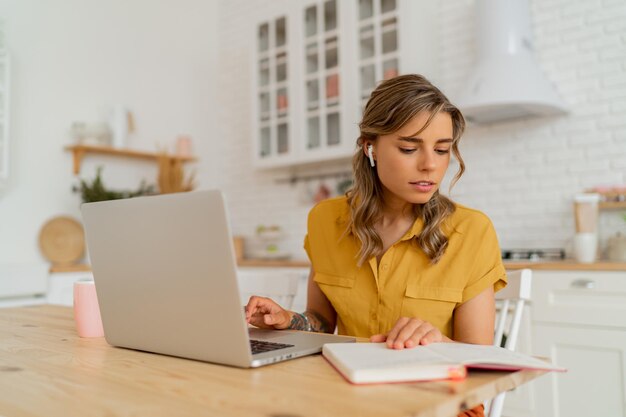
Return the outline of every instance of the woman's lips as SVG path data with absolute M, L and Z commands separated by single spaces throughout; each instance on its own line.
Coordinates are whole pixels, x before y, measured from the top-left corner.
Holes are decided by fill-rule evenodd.
M 427 193 L 428 192 L 432 191 L 435 186 L 435 182 L 425 181 L 414 181 L 416 182 L 411 182 L 409 183 L 412 187 L 418 191 Z

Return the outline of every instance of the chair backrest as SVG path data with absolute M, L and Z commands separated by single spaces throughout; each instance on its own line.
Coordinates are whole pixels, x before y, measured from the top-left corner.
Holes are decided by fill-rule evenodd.
M 530 300 L 531 294 L 532 271 L 529 269 L 522 269 L 507 272 L 507 286 L 495 294 L 497 310 L 496 326 L 494 340 L 494 346 L 502 346 L 510 350 L 515 350 L 524 307 L 526 303 Z
M 286 309 L 291 309 L 298 289 L 299 278 L 300 276 L 298 272 L 286 271 L 277 273 L 275 269 L 266 269 L 259 268 L 251 270 L 238 269 L 238 278 L 241 302 L 244 306 L 252 295 L 267 297 L 272 299 Z
M 495 294 L 496 302 L 496 325 L 494 337 L 494 345 L 503 347 L 510 350 L 515 350 L 525 305 L 530 300 L 531 294 L 532 272 L 529 268 L 519 270 L 507 271 L 507 279 L 508 283 L 506 287 Z M 490 417 L 500 417 L 504 403 L 505 393 L 501 393 L 491 401 L 486 404 L 486 414 Z

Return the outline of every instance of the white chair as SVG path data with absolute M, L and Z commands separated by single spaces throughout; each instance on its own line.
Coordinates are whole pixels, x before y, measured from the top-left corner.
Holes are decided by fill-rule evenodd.
M 298 289 L 300 273 L 288 270 L 277 272 L 275 268 L 240 268 L 238 271 L 238 278 L 241 301 L 243 305 L 247 304 L 249 298 L 253 295 L 261 296 L 271 298 L 283 307 L 288 310 L 292 308 L 294 299 Z
M 515 350 L 524 308 L 529 301 L 531 296 L 532 271 L 529 269 L 520 269 L 522 270 L 507 271 L 507 277 L 508 283 L 506 287 L 495 294 L 497 315 L 496 316 L 496 325 L 494 339 L 494 346 L 501 346 L 512 351 Z M 506 393 L 501 393 L 487 404 L 486 413 L 489 417 L 500 417 Z

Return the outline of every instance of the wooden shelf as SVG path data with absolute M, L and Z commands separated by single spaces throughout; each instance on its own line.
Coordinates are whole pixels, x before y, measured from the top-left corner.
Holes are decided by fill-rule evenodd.
M 599 208 L 603 210 L 617 210 L 622 209 L 626 210 L 626 201 L 621 201 L 619 202 L 600 202 L 599 204 Z
M 601 210 L 617 210 L 626 209 L 626 190 L 625 186 L 619 186 L 614 188 L 600 191 L 596 189 L 588 189 L 584 192 L 598 194 L 601 196 L 601 200 L 606 200 L 600 202 L 597 207 Z
M 140 151 L 128 149 L 115 148 L 103 146 L 83 145 L 71 145 L 64 148 L 73 153 L 73 173 L 77 175 L 80 171 L 80 168 L 83 157 L 88 153 L 127 157 L 138 159 L 152 160 L 156 161 L 160 154 L 152 152 Z M 172 161 L 179 160 L 183 162 L 195 162 L 197 158 L 190 156 L 184 156 L 168 155 L 168 158 Z

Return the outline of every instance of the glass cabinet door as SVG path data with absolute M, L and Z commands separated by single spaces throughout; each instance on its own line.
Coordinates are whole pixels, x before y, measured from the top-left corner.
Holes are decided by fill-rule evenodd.
M 289 133 L 290 102 L 289 97 L 289 67 L 287 17 L 282 16 L 275 19 L 259 24 L 257 34 L 257 64 L 258 68 L 257 85 L 258 97 L 257 158 L 266 159 L 280 155 L 288 154 L 292 148 Z
M 355 0 L 357 4 L 358 32 L 358 70 L 361 108 L 364 107 L 372 91 L 381 80 L 392 78 L 399 74 L 398 50 L 398 16 L 396 0 Z
M 340 106 L 341 102 L 340 87 L 340 39 L 338 1 L 334 0 L 317 1 L 304 9 L 304 45 L 305 51 L 304 74 L 304 95 L 306 114 L 306 142 L 305 149 L 312 151 L 319 149 L 323 149 L 340 143 Z

